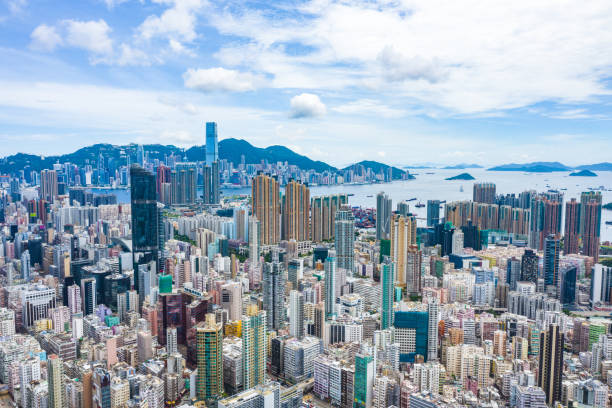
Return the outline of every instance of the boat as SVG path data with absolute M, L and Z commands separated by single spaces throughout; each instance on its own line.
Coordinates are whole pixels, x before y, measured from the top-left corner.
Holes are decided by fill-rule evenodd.
M 606 221 L 605 224 L 608 225 L 612 225 L 612 221 Z
M 373 197 L 373 195 L 368 195 L 365 197 L 369 198 Z
M 424 204 L 420 202 L 419 202 L 415 205 L 418 209 L 419 208 L 425 207 L 425 204 Z
M 458 191 L 463 192 L 464 192 L 464 190 L 463 186 L 460 186 L 460 190 Z
M 348 193 L 347 196 L 350 196 L 348 197 L 353 196 L 354 196 L 354 193 Z
M 411 198 L 407 200 L 405 201 L 414 201 L 418 198 Z

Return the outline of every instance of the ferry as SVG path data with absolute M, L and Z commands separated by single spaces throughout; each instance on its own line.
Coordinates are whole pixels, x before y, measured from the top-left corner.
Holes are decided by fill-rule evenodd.
M 416 207 L 419 208 L 425 207 L 425 204 L 424 204 L 420 202 L 416 204 Z

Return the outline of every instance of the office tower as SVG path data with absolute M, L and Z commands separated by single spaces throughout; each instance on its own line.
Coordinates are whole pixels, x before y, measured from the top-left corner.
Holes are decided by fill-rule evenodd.
M 336 258 L 331 254 L 325 261 L 325 300 L 325 320 L 329 320 L 336 315 L 336 297 L 338 281 L 337 280 L 337 263 Z
M 178 338 L 177 331 L 176 327 L 168 327 L 166 330 L 166 351 L 170 354 L 177 353 L 178 351 Z
M 150 331 L 139 331 L 137 334 L 137 343 L 138 357 L 139 363 L 145 362 L 153 357 L 152 342 L 152 337 Z
M 201 323 L 196 326 L 196 334 L 197 366 L 198 370 L 196 388 L 196 392 L 198 399 L 207 401 L 219 399 L 223 393 L 223 324 L 216 322 L 214 314 L 207 314 L 205 322 Z
M 49 202 L 54 202 L 56 197 L 58 196 L 58 181 L 57 172 L 54 170 L 41 170 L 40 179 L 40 198 Z
M 549 235 L 545 240 L 544 260 L 543 269 L 545 284 L 546 286 L 552 285 L 558 287 L 559 271 L 560 243 L 559 239 L 553 235 Z
M 263 272 L 263 297 L 264 309 L 267 314 L 267 328 L 270 330 L 277 330 L 283 327 L 285 323 L 285 314 L 284 293 L 285 287 L 284 268 L 282 263 L 277 261 L 264 263 Z
M 559 295 L 559 299 L 561 304 L 571 304 L 575 302 L 576 294 L 577 266 L 565 266 L 561 268 L 559 286 L 560 284 Z
M 289 311 L 290 315 L 289 317 L 290 321 L 290 332 L 291 336 L 302 339 L 304 335 L 304 297 L 302 293 L 296 290 L 292 290 L 290 293 Z
M 245 390 L 252 388 L 260 384 L 264 384 L 266 368 L 266 358 L 267 354 L 266 349 L 267 344 L 266 337 L 266 311 L 259 311 L 243 317 L 242 322 L 242 372 L 243 386 Z
M 220 287 L 221 297 L 221 304 L 222 308 L 228 311 L 228 316 L 230 321 L 235 321 L 240 319 L 242 314 L 242 286 L 240 282 L 229 282 L 224 284 Z
M 354 408 L 368 408 L 372 407 L 373 388 L 375 375 L 374 359 L 370 356 L 362 354 L 357 354 L 355 357 L 354 391 Z
M 550 407 L 554 403 L 561 400 L 562 373 L 563 369 L 563 357 L 564 339 L 559 327 L 557 324 L 550 324 L 547 330 L 543 331 L 540 336 L 540 348 L 538 378 L 538 386 L 541 387 L 546 395 L 546 402 Z
M 440 223 L 440 200 L 427 200 L 427 226 L 429 227 L 434 226 Z
M 507 261 L 506 282 L 509 286 L 509 291 L 515 291 L 517 287 L 517 282 L 521 280 L 521 260 L 513 257 Z
M 299 282 L 303 276 L 304 260 L 300 258 L 296 259 L 289 260 L 288 267 L 288 280 L 292 285 L 292 289 L 297 289 Z
M 473 202 L 493 204 L 496 202 L 496 185 L 493 183 L 474 183 L 473 188 Z
M 258 237 L 261 245 L 272 245 L 277 244 L 280 240 L 280 203 L 279 182 L 274 178 L 264 174 L 260 174 L 252 179 L 252 208 L 253 214 L 259 222 L 259 230 Z
M 463 255 L 464 241 L 464 234 L 462 230 L 458 229 L 457 229 L 453 232 L 452 241 L 452 249 L 451 253 L 457 255 Z
M 392 210 L 392 201 L 390 197 L 383 192 L 377 193 L 376 200 L 377 204 L 376 211 L 376 240 L 389 239 L 390 229 Z
M 521 259 L 521 281 L 527 281 L 537 283 L 538 275 L 539 275 L 538 270 L 539 258 L 537 254 L 532 250 L 526 249 Z
M 56 355 L 54 354 L 49 356 L 47 373 L 48 379 L 49 398 L 48 405 L 49 408 L 65 408 L 66 404 L 63 377 L 64 376 L 63 363 L 61 359 Z
M 393 322 L 393 311 L 395 272 L 395 263 L 387 258 L 381 266 L 381 273 L 380 277 L 382 297 L 381 310 L 381 329 L 383 330 L 392 326 Z
M 92 392 L 93 396 L 93 408 L 111 408 L 111 373 L 102 367 L 96 367 L 93 372 L 92 378 L 93 388 Z
M 577 254 L 579 249 L 579 240 L 581 229 L 580 223 L 581 205 L 574 197 L 566 203 L 566 205 L 564 239 L 564 254 Z
M 416 245 L 416 232 L 417 224 L 416 219 L 412 216 L 408 216 L 394 215 L 391 220 L 390 243 L 390 255 L 391 259 L 396 265 L 396 277 L 398 286 L 404 287 L 406 284 L 407 256 L 408 250 L 412 245 Z
M 50 310 L 56 308 L 56 294 L 55 289 L 44 287 L 46 286 L 38 286 L 21 292 L 21 302 L 23 309 L 22 318 L 23 326 L 27 328 L 32 326 L 36 320 L 48 318 Z
M 355 221 L 351 208 L 346 205 L 340 208 L 336 213 L 335 218 L 335 244 L 337 267 L 345 270 L 351 273 L 353 272 L 354 260 Z
M 294 180 L 290 180 L 285 186 L 285 189 L 282 202 L 282 240 L 288 240 L 305 241 L 309 239 L 310 235 L 309 226 L 309 220 L 310 192 L 306 184 L 303 184 Z
M 220 201 L 219 165 L 218 149 L 217 122 L 206 122 L 206 164 L 203 171 L 204 185 L 204 204 L 218 204 Z
M 481 239 L 480 230 L 478 226 L 473 224 L 471 220 L 467 220 L 467 225 L 461 227 L 461 231 L 463 232 L 464 236 L 464 248 L 471 248 L 477 251 L 481 250 L 482 246 Z
M 529 235 L 529 247 L 538 250 L 543 250 L 545 238 L 551 235 L 559 236 L 561 232 L 562 206 L 562 202 L 563 196 L 559 194 L 542 194 L 533 198 L 531 202 L 531 217 Z
M 584 204 L 584 222 L 582 239 L 583 245 L 582 253 L 585 255 L 593 257 L 595 262 L 598 262 L 599 256 L 600 241 L 601 221 L 601 214 L 602 208 L 600 196 L 599 201 L 595 199 L 590 200 Z
M 606 305 L 612 304 L 612 267 L 608 267 L 600 264 L 594 264 L 591 280 L 591 294 L 590 298 L 591 308 L 600 303 Z
M 87 278 L 81 280 L 81 291 L 83 306 L 82 310 L 85 316 L 93 314 L 95 309 L 97 305 L 97 293 L 96 278 Z
M 71 314 L 76 314 L 82 312 L 82 307 L 81 290 L 79 286 L 75 285 L 72 285 L 67 288 L 68 304 Z
M 133 270 L 138 271 L 140 265 L 155 262 L 156 271 L 159 272 L 162 267 L 159 258 L 159 246 L 160 242 L 159 221 L 159 214 L 157 205 L 155 176 L 146 170 L 134 164 L 130 170 L 131 196 L 132 240 Z M 140 290 L 138 289 L 138 279 L 134 282 L 136 291 Z M 98 284 L 98 290 L 102 289 L 100 288 Z
M 427 304 L 428 322 L 427 361 L 436 361 L 438 358 L 438 325 L 440 317 L 439 306 L 439 302 L 437 298 L 433 297 L 428 299 Z
M 400 345 L 401 361 L 414 362 L 417 355 L 427 359 L 428 357 L 429 317 L 428 312 L 420 306 L 417 308 L 405 310 L 395 311 L 393 323 L 395 330 L 395 339 Z
M 310 229 L 311 233 L 311 240 L 314 242 L 320 242 L 334 239 L 335 235 L 335 222 L 336 212 L 343 206 L 348 204 L 348 197 L 346 194 L 328 195 L 327 196 L 315 197 L 311 198 L 311 206 L 310 210 L 311 216 L 311 225 Z

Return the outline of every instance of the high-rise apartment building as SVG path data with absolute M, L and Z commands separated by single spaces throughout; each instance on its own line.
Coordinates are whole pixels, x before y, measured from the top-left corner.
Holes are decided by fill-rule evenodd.
M 338 210 L 335 215 L 335 243 L 337 267 L 341 268 L 350 273 L 353 273 L 354 259 L 355 223 L 355 219 L 351 209 L 347 204 Z
M 289 309 L 290 331 L 291 336 L 302 339 L 304 335 L 304 298 L 303 293 L 293 289 L 290 293 L 289 302 Z
M 336 212 L 343 206 L 348 204 L 348 197 L 346 194 L 328 195 L 327 196 L 315 197 L 311 198 L 311 208 L 310 206 L 311 220 L 310 229 L 311 235 L 310 239 L 314 242 L 319 242 L 334 239 L 335 235 L 335 222 Z
M 390 197 L 383 192 L 377 193 L 376 200 L 377 204 L 376 211 L 376 240 L 389 239 L 391 221 L 392 211 L 392 201 Z
M 267 314 L 267 326 L 269 330 L 277 330 L 281 328 L 285 325 L 285 304 L 284 300 L 285 280 L 284 268 L 283 263 L 273 260 L 273 262 L 265 263 L 263 269 L 263 299 L 264 309 Z
M 561 232 L 562 206 L 563 195 L 559 194 L 542 194 L 532 198 L 530 214 L 531 217 L 529 235 L 529 247 L 538 250 L 543 250 L 545 238 L 551 235 L 559 236 Z
M 539 258 L 537 254 L 532 250 L 526 249 L 521 259 L 521 281 L 527 281 L 537 283 L 539 275 Z
M 412 216 L 393 215 L 391 222 L 390 243 L 390 255 L 391 259 L 396 265 L 396 283 L 402 287 L 406 287 L 407 260 L 408 252 L 410 247 L 416 244 L 416 231 L 417 227 L 416 218 Z
M 336 315 L 336 297 L 338 281 L 337 280 L 337 262 L 335 257 L 330 254 L 324 263 L 325 275 L 325 300 L 324 298 L 325 306 L 325 320 L 329 320 Z
M 170 177 L 171 197 L 169 204 L 176 205 L 181 205 L 194 204 L 197 198 L 197 167 L 196 163 L 191 163 L 181 162 L 176 164 L 175 169 L 171 171 Z
M 559 238 L 553 235 L 549 235 L 545 240 L 544 256 L 543 273 L 544 273 L 545 285 L 549 286 L 550 285 L 557 287 L 559 282 L 559 262 L 561 249 Z
M 496 185 L 493 183 L 474 183 L 473 188 L 473 202 L 478 202 L 483 203 L 494 204 L 496 201 Z
M 354 401 L 353 408 L 367 408 L 372 407 L 373 390 L 374 380 L 376 374 L 375 371 L 373 356 L 358 354 L 355 357 L 354 391 Z
M 220 398 L 223 393 L 223 323 L 216 323 L 214 314 L 208 314 L 205 321 L 196 326 L 196 337 L 197 365 L 198 371 L 196 383 L 196 394 L 199 400 L 214 401 Z
M 309 232 L 310 220 L 309 212 L 310 206 L 310 191 L 306 185 L 291 179 L 285 186 L 285 189 L 282 202 L 282 239 L 285 240 L 307 241 L 310 237 L 310 230 Z
M 48 408 L 64 408 L 66 407 L 63 364 L 62 360 L 56 355 L 50 355 L 48 361 L 48 368 L 47 372 L 48 380 L 49 395 Z
M 579 251 L 579 245 L 581 229 L 580 223 L 581 209 L 581 203 L 577 202 L 575 198 L 573 198 L 566 203 L 564 238 L 564 254 L 577 254 Z
M 159 213 L 156 196 L 156 183 L 155 176 L 146 170 L 134 164 L 130 169 L 131 195 L 132 239 L 133 270 L 138 271 L 139 265 L 146 264 L 154 262 L 158 273 L 161 267 L 159 259 L 160 238 L 159 217 Z M 138 292 L 138 278 L 134 282 L 135 288 Z M 102 289 L 98 286 L 98 290 Z
M 57 172 L 54 170 L 41 170 L 40 179 L 40 197 L 44 200 L 50 202 L 54 201 L 58 194 L 58 181 Z
M 380 275 L 382 297 L 381 302 L 381 329 L 386 329 L 392 326 L 393 322 L 393 311 L 394 293 L 395 285 L 394 287 L 396 268 L 396 264 L 387 258 L 381 266 L 381 277 Z
M 561 400 L 563 361 L 564 337 L 557 324 L 550 324 L 547 330 L 543 331 L 540 336 L 540 344 L 538 386 L 541 387 L 546 395 L 546 402 L 550 407 L 556 402 Z
M 595 262 L 598 262 L 600 245 L 601 221 L 601 214 L 602 210 L 601 199 L 592 199 L 584 204 L 584 222 L 582 240 L 583 246 L 582 251 L 584 255 L 593 257 Z
M 280 240 L 280 199 L 279 184 L 276 178 L 262 174 L 260 174 L 252 179 L 252 208 L 253 214 L 259 222 L 259 241 L 261 245 L 272 245 L 277 244 Z
M 255 311 L 242 318 L 242 377 L 244 389 L 250 389 L 265 382 L 267 347 L 266 332 L 266 321 L 267 319 L 265 311 Z

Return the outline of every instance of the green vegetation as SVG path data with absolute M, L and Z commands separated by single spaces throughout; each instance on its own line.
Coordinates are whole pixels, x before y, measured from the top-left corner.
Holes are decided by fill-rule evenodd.
M 612 267 L 612 258 L 603 258 L 605 259 L 600 259 L 599 262 L 600 263 L 605 266 L 610 267 Z
M 175 229 L 174 232 L 174 239 L 180 241 L 188 243 L 192 245 L 197 246 L 197 242 L 189 238 L 189 237 L 178 233 L 178 230 Z
M 410 301 L 417 302 L 423 301 L 422 300 L 422 296 L 420 295 L 411 294 L 410 297 Z
M 247 258 L 248 260 L 248 252 L 242 254 L 237 251 L 236 249 L 230 248 L 229 253 L 230 251 L 230 255 L 233 254 L 236 256 L 236 257 L 241 263 L 246 261 Z

